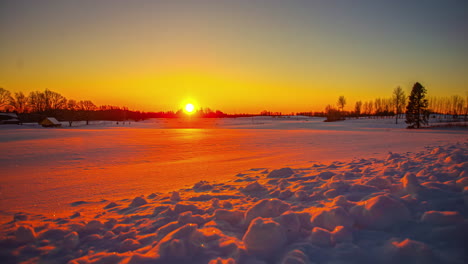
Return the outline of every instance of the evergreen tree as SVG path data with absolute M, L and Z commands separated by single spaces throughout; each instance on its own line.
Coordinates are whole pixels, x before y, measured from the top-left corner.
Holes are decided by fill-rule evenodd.
M 419 82 L 416 82 L 413 87 L 410 95 L 408 104 L 406 108 L 406 123 L 408 124 L 408 128 L 419 128 L 423 124 L 428 125 L 428 100 L 425 98 L 426 90 Z

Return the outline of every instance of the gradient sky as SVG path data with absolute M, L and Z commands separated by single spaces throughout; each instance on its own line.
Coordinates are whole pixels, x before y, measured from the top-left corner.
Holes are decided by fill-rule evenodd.
M 185 102 L 192 101 L 198 106 L 209 107 L 231 113 L 258 112 L 264 109 L 283 112 L 321 110 L 328 104 L 335 104 L 339 95 L 343 95 L 349 100 L 346 109 L 352 109 L 355 101 L 391 96 L 392 91 L 398 84 L 408 92 L 415 81 L 421 82 L 432 96 L 466 95 L 468 88 L 468 0 L 382 1 L 378 0 L 294 1 L 257 0 L 169 1 L 72 0 L 49 1 L 0 0 L 0 86 L 13 92 L 18 91 L 28 92 L 47 88 L 61 93 L 69 99 L 90 99 L 97 104 L 127 105 L 132 109 L 149 111 L 176 110 Z

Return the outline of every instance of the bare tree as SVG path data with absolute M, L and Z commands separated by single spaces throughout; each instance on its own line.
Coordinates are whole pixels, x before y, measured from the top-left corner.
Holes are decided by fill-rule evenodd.
M 362 101 L 358 101 L 355 103 L 355 107 L 354 111 L 356 115 L 356 117 L 359 117 L 361 113 L 362 103 Z
M 14 95 L 15 96 L 11 98 L 10 105 L 19 113 L 23 113 L 27 111 L 28 98 L 25 96 L 23 92 L 15 92 Z
M 85 119 L 86 121 L 86 125 L 89 125 L 89 121 L 91 114 L 90 116 L 90 111 L 92 111 L 96 110 L 97 107 L 96 106 L 93 102 L 89 100 L 84 100 L 86 101 L 79 101 L 78 103 L 78 107 L 84 114 Z
M 464 102 L 464 98 L 458 95 L 455 95 L 451 97 L 451 104 L 452 108 L 451 113 L 454 117 L 458 117 L 459 114 L 462 114 L 463 110 Z
M 69 110 L 78 110 L 78 105 L 76 101 L 72 99 L 68 100 L 66 108 Z
M 468 114 L 468 92 L 466 92 L 465 107 L 465 121 L 466 121 Z
M 44 93 L 37 91 L 33 91 L 32 93 L 31 91 L 28 97 L 28 103 L 30 107 L 32 112 L 41 112 L 45 111 L 46 108 L 45 97 Z
M 376 98 L 374 103 L 375 109 L 375 114 L 377 115 L 381 115 L 383 110 L 383 106 L 382 99 L 380 98 Z
M 47 89 L 44 91 L 45 109 L 46 110 L 53 110 L 64 109 L 66 106 L 67 99 L 59 93 Z
M 399 86 L 395 88 L 393 92 L 393 103 L 395 108 L 396 124 L 398 124 L 398 119 L 400 114 L 403 113 L 403 109 L 406 104 L 406 97 L 403 89 Z
M 5 89 L 0 87 L 0 109 L 4 107 L 9 105 L 12 99 L 10 91 L 9 91 Z
M 96 109 L 97 108 L 95 104 L 91 101 L 90 100 L 86 100 L 84 101 L 79 101 L 78 104 L 78 108 L 85 111 L 91 111 Z
M 339 96 L 337 104 L 340 109 L 341 107 L 341 112 L 343 112 L 343 110 L 346 104 L 346 100 L 344 96 Z

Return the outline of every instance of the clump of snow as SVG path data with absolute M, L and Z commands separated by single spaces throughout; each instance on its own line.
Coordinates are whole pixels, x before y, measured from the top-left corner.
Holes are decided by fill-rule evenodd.
M 206 181 L 199 181 L 201 182 L 197 182 L 193 187 L 194 190 L 199 191 L 207 191 L 213 189 L 213 186 Z
M 248 209 L 245 214 L 245 221 L 248 225 L 254 218 L 261 217 L 267 218 L 270 217 L 276 217 L 289 210 L 290 206 L 289 204 L 285 202 L 278 199 L 263 199 L 258 202 Z
M 459 224 L 463 223 L 464 219 L 462 215 L 458 212 L 454 211 L 427 211 L 422 215 L 421 220 L 423 223 L 427 223 L 437 225 L 446 225 Z
M 280 224 L 268 218 L 257 217 L 251 222 L 247 231 L 243 237 L 243 241 L 245 245 L 246 249 L 249 254 L 256 255 L 265 258 L 271 257 L 274 254 L 285 245 L 286 241 L 286 237 L 284 229 L 282 228 Z
M 214 216 L 216 220 L 221 220 L 229 223 L 232 225 L 236 225 L 240 223 L 243 219 L 244 218 L 244 214 L 242 212 L 234 210 L 218 209 L 214 211 Z
M 186 212 L 179 214 L 177 222 L 181 224 L 186 224 L 191 223 L 198 224 L 200 225 L 206 222 L 207 222 L 205 218 L 200 215 L 193 215 L 191 211 L 186 211 Z
M 366 185 L 375 187 L 381 190 L 383 190 L 391 187 L 391 182 L 387 179 L 383 177 L 379 176 L 374 176 L 363 183 Z
M 386 158 L 387 161 L 393 161 L 393 160 L 401 158 L 401 157 L 402 156 L 397 153 L 395 153 L 389 152 Z
M 294 241 L 298 239 L 301 234 L 301 230 L 303 226 L 302 227 L 300 216 L 298 213 L 292 212 L 287 212 L 275 218 L 275 221 L 277 221 L 285 231 L 288 241 Z
M 193 213 L 200 213 L 204 211 L 200 209 L 194 204 L 187 204 L 179 202 L 180 203 L 175 204 L 174 208 L 173 210 L 175 214 L 179 214 L 185 212 L 190 211 Z
M 307 264 L 312 263 L 307 255 L 302 251 L 298 249 L 294 249 L 294 250 L 288 252 L 283 258 L 280 263 L 283 264 Z
M 353 238 L 352 227 L 338 226 L 331 232 L 332 236 L 332 242 L 335 244 L 347 242 L 351 243 L 353 242 Z
M 294 171 L 290 168 L 288 167 L 284 167 L 286 168 L 283 168 L 271 171 L 267 176 L 267 178 L 288 178 L 293 175 L 294 175 Z
M 439 263 L 433 252 L 428 245 L 422 242 L 413 240 L 407 238 L 400 242 L 396 241 L 390 241 L 384 250 L 385 258 L 382 258 L 383 262 L 388 263 Z
M 132 251 L 137 249 L 142 246 L 141 245 L 139 242 L 133 239 L 129 238 L 126 239 L 120 243 L 119 250 L 117 251 L 122 252 Z
M 385 229 L 390 228 L 401 222 L 406 221 L 410 219 L 410 212 L 406 206 L 401 202 L 387 195 L 380 195 L 364 201 L 364 203 L 351 208 L 350 212 L 359 226 L 374 229 Z
M 35 241 L 36 237 L 36 234 L 34 230 L 31 226 L 21 225 L 16 229 L 15 234 L 16 240 L 20 243 L 26 243 Z
M 75 249 L 79 244 L 80 243 L 79 234 L 76 232 L 71 232 L 64 237 L 63 245 L 66 249 L 71 250 Z
M 243 191 L 248 192 L 261 192 L 266 190 L 266 188 L 256 181 L 247 185 L 243 188 Z
M 332 245 L 331 234 L 328 230 L 318 227 L 314 227 L 311 234 L 310 233 L 309 241 L 314 245 L 320 246 L 323 247 L 328 247 Z
M 104 226 L 101 221 L 97 220 L 93 220 L 89 222 L 88 222 L 85 227 L 85 230 L 90 233 L 96 233 L 100 231 Z
M 175 191 L 173 192 L 172 193 L 170 199 L 172 201 L 180 201 L 181 199 L 179 192 Z
M 319 211 L 319 212 L 312 215 L 311 221 L 315 226 L 327 229 L 331 231 L 335 229 L 338 226 L 342 226 L 349 227 L 353 226 L 354 222 L 353 218 L 349 214 L 346 210 L 341 207 L 337 206 L 338 207 L 327 208 Z
M 110 209 L 118 206 L 118 204 L 114 202 L 111 202 L 105 206 L 104 209 Z
M 138 207 L 144 205 L 148 203 L 143 197 L 137 196 L 139 197 L 135 197 L 132 202 L 131 201 L 130 207 Z
M 403 188 L 405 189 L 408 194 L 417 194 L 421 189 L 421 187 L 415 174 L 411 173 L 406 173 L 402 179 L 401 180 Z
M 335 173 L 330 171 L 326 171 L 319 173 L 317 176 L 321 178 L 322 179 L 327 180 L 331 178 L 331 177 L 335 175 Z

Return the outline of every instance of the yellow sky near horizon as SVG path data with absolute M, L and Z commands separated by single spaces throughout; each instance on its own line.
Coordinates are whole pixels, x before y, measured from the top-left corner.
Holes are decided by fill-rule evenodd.
M 284 2 L 269 1 L 247 2 L 214 1 L 204 0 L 196 3 L 188 1 L 173 2 L 161 1 L 94 1 L 78 3 L 51 1 L 3 1 L 0 7 L 0 31 L 5 32 L 0 51 L 0 86 L 13 92 L 49 89 L 60 93 L 69 99 L 83 100 L 88 99 L 99 105 L 118 105 L 144 111 L 164 111 L 180 109 L 184 102 L 193 101 L 199 107 L 207 107 L 230 113 L 257 113 L 263 110 L 284 112 L 322 111 L 327 104 L 335 105 L 339 95 L 343 95 L 349 100 L 345 109 L 351 110 L 357 100 L 372 100 L 378 97 L 390 97 L 394 87 L 401 86 L 408 94 L 414 82 L 419 81 L 427 88 L 429 95 L 439 96 L 464 95 L 468 90 L 468 75 L 465 74 L 468 42 L 462 33 L 467 23 L 465 16 L 466 4 L 444 3 L 428 3 L 423 7 L 417 4 L 357 2 L 353 4 L 339 1 L 329 3 L 296 1 Z

